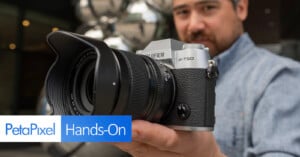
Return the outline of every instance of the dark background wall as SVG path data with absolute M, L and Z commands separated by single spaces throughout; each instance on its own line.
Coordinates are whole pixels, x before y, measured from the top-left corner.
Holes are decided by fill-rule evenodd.
M 74 31 L 79 24 L 79 22 L 75 16 L 74 6 L 72 1 L 68 0 L 44 0 L 40 1 L 30 0 L 0 0 L 0 82 L 0 114 L 33 114 L 35 111 L 37 99 L 43 84 L 48 68 L 54 60 L 55 56 L 49 49 L 45 43 L 46 35 L 52 31 L 52 29 L 62 29 L 70 31 Z M 26 26 L 26 19 L 30 22 L 29 26 Z
M 249 32 L 251 36 L 255 41 L 255 42 L 259 44 L 264 43 L 277 43 L 283 40 L 287 40 L 291 39 L 296 40 L 300 39 L 300 23 L 299 19 L 300 15 L 300 10 L 298 9 L 300 6 L 300 0 L 286 0 L 288 1 L 281 0 L 273 1 L 269 0 L 259 1 L 250 0 L 249 15 L 247 20 L 245 23 L 245 29 Z

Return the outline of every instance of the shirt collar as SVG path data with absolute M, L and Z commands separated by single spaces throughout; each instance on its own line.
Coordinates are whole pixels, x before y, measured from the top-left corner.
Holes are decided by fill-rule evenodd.
M 250 37 L 249 37 L 248 33 L 243 33 L 234 43 L 231 47 L 218 55 L 214 57 L 214 59 L 216 62 L 217 63 L 220 74 L 224 73 L 226 71 L 231 68 L 232 65 L 239 60 L 245 55 L 246 55 L 249 49 L 249 48 L 254 46 L 254 44 Z

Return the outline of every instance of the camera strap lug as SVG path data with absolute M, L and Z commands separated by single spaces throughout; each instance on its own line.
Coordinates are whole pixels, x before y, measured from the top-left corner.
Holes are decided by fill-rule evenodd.
M 213 60 L 208 60 L 207 76 L 209 79 L 214 79 L 218 77 L 218 69 L 215 61 Z

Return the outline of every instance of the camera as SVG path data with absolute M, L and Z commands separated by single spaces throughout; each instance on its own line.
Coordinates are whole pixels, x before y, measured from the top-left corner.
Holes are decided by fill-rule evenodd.
M 52 108 L 52 114 L 65 115 L 131 115 L 133 119 L 141 119 L 162 124 L 180 130 L 212 130 L 215 122 L 214 110 L 215 100 L 215 87 L 218 74 L 215 62 L 211 60 L 208 52 L 208 48 L 200 44 L 189 44 L 171 39 L 165 39 L 150 42 L 148 46 L 143 50 L 139 50 L 135 53 L 110 48 L 104 42 L 77 34 L 63 31 L 51 32 L 47 37 L 47 42 L 51 49 L 56 53 L 57 57 L 48 72 L 45 84 L 47 100 Z

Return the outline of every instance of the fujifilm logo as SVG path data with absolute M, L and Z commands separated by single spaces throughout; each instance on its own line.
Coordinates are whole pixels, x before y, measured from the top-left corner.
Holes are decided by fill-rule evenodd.
M 160 60 L 165 59 L 171 59 L 172 57 L 172 51 L 169 49 L 160 49 L 158 50 L 151 50 L 145 51 L 141 50 L 137 51 L 137 54 L 145 55 L 150 57 L 154 59 Z

